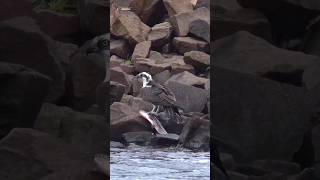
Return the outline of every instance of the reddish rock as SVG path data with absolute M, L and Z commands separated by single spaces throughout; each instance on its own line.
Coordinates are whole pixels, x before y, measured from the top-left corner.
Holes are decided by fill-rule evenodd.
M 132 61 L 133 59 L 133 61 L 138 58 L 146 58 L 148 57 L 151 46 L 151 41 L 144 41 L 139 43 L 135 46 L 131 59 Z
M 173 44 L 176 50 L 181 54 L 183 54 L 190 51 L 198 51 L 209 52 L 209 44 L 204 41 L 199 40 L 191 37 L 175 37 L 173 40 Z
M 163 0 L 163 2 L 166 8 L 169 15 L 170 16 L 172 16 L 176 14 L 182 13 L 189 12 L 193 10 L 193 7 L 190 1 L 191 0 L 178 0 L 180 1 L 172 0 Z

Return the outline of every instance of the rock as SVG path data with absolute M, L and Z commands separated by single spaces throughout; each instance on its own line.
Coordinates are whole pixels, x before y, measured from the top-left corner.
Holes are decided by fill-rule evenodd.
M 191 37 L 175 37 L 173 40 L 173 45 L 177 51 L 181 54 L 183 54 L 190 51 L 198 51 L 209 52 L 209 47 L 208 43 L 205 42 Z
M 75 53 L 79 51 L 79 47 L 75 44 L 71 43 L 66 43 L 57 41 L 58 49 L 62 55 L 64 57 L 61 59 L 61 63 L 63 67 L 65 72 L 66 72 L 68 67 L 70 64 L 72 57 Z
M 199 51 L 191 51 L 184 53 L 184 62 L 187 64 L 189 64 L 195 67 L 196 71 L 199 73 L 204 72 L 210 65 L 210 55 L 207 54 L 203 52 Z
M 210 148 L 210 121 L 202 119 L 196 118 L 195 119 L 191 119 L 187 122 L 183 128 L 179 138 L 179 144 L 186 148 L 199 150 L 203 150 L 208 151 Z
M 194 67 L 191 65 L 187 64 L 183 65 L 177 64 L 172 64 L 171 69 L 172 67 L 172 74 L 178 74 L 186 71 L 192 73 L 194 73 Z
M 209 92 L 203 89 L 183 84 L 177 82 L 169 81 L 168 86 L 168 88 L 172 90 L 175 95 L 177 101 L 177 105 L 179 105 L 182 109 L 183 107 L 184 112 L 201 112 L 204 108 L 206 104 L 209 97 Z M 183 90 L 183 91 L 180 90 L 184 89 Z
M 165 70 L 170 70 L 171 68 L 171 64 L 169 63 L 155 63 L 157 62 L 150 59 L 144 58 L 139 58 L 134 61 L 134 63 L 135 71 L 140 73 L 141 72 L 148 72 L 152 75 L 159 73 Z
M 195 9 L 202 7 L 207 7 L 205 8 L 210 9 L 210 0 L 197 0 L 196 4 Z M 213 4 L 215 4 L 214 2 Z
M 257 10 L 253 9 L 240 9 L 238 10 L 228 11 L 221 13 L 218 12 L 213 14 L 213 16 L 211 20 L 213 24 L 212 28 L 213 34 L 213 38 L 214 40 L 222 38 L 233 34 L 239 31 L 246 31 L 269 41 L 271 41 L 271 26 L 268 20 L 262 13 Z
M 310 67 L 319 66 L 319 57 L 309 55 L 299 52 L 291 51 L 278 48 L 270 44 L 266 41 L 247 32 L 241 31 L 227 37 L 216 41 L 214 44 L 215 60 L 213 62 L 214 65 L 222 67 L 239 72 L 252 74 L 277 81 L 298 86 L 306 86 L 309 90 L 320 80 L 311 76 L 308 78 L 303 77 L 308 73 Z M 269 52 L 267 57 L 264 52 Z M 235 46 L 228 46 L 232 44 Z
M 224 168 L 227 170 L 234 170 L 235 168 L 235 161 L 232 155 L 227 153 L 220 153 L 219 156 Z
M 109 166 L 110 162 L 109 164 L 110 159 L 107 155 L 99 154 L 100 155 L 96 155 L 94 159 L 94 161 L 101 172 L 105 174 L 106 176 L 110 176 L 110 164 Z
M 111 122 L 110 126 L 111 134 L 111 140 L 121 142 L 126 142 L 123 136 L 124 133 L 131 132 L 147 131 L 151 132 L 152 131 L 150 123 L 138 114 L 131 114 L 133 115 L 126 116 L 122 118 L 115 121 Z
M 171 17 L 170 18 L 169 20 L 173 27 L 176 35 L 182 37 L 187 36 L 189 32 L 191 26 L 190 25 L 193 21 L 197 20 L 201 20 L 206 21 L 206 23 L 210 25 L 210 11 L 206 8 L 199 8 L 195 10 L 190 12 L 182 13 L 176 15 Z
M 58 100 L 62 96 L 65 91 L 65 75 L 63 71 L 62 67 L 60 63 L 63 58 L 61 53 L 58 49 L 57 43 L 51 38 L 47 35 L 42 32 L 33 19 L 26 17 L 22 17 L 0 22 L 0 40 L 1 44 L 0 49 L 1 52 L 13 52 L 11 53 L 1 53 L 0 61 L 11 63 L 20 64 L 33 69 L 43 74 L 48 76 L 53 79 L 50 89 L 49 93 L 46 98 L 46 102 L 47 101 L 53 102 Z M 24 44 L 21 44 L 21 39 L 23 39 Z
M 189 30 L 192 35 L 206 41 L 206 42 L 210 43 L 210 25 L 207 21 L 199 19 L 198 19 L 190 23 L 190 30 Z
M 296 174 L 300 172 L 300 168 L 299 164 L 294 163 L 290 162 L 275 160 L 258 160 L 253 163 L 255 166 L 260 167 L 262 168 L 270 171 L 282 173 L 287 175 L 291 175 Z
M 121 102 L 114 102 L 110 107 L 110 117 L 111 123 L 116 122 L 125 117 L 132 115 L 137 115 L 137 113 L 132 107 L 125 103 Z
M 159 146 L 161 147 L 165 147 L 176 146 L 178 144 L 179 136 L 180 135 L 169 133 L 167 134 L 156 134 L 156 136 L 152 138 L 152 145 L 159 147 Z
M 125 40 L 120 39 L 118 40 L 111 40 L 110 45 L 110 55 L 118 55 L 116 56 L 120 57 L 124 59 L 128 59 L 130 53 L 129 50 L 130 49 L 129 46 Z
M 167 11 L 170 17 L 176 14 L 189 12 L 192 11 L 193 11 L 193 7 L 190 1 L 191 0 L 182 0 L 178 1 L 170 0 L 163 0 L 163 2 Z
M 159 73 L 153 76 L 153 79 L 157 82 L 161 84 L 164 84 L 171 76 L 171 74 L 169 70 L 165 70 L 165 71 Z
M 121 63 L 120 66 L 123 71 L 127 74 L 129 75 L 133 75 L 135 72 L 134 66 L 133 66 L 130 61 L 130 65 L 128 62 L 123 62 L 125 63 Z
M 111 72 L 110 75 L 111 75 L 110 78 L 111 81 L 117 82 L 124 85 L 125 87 L 125 93 L 129 92 L 130 88 L 130 80 L 128 74 L 127 74 L 119 67 L 113 67 L 115 68 L 111 68 L 110 71 Z
M 224 173 L 215 165 L 212 163 L 210 163 L 210 169 L 212 169 L 214 179 L 215 178 L 221 180 L 228 180 L 228 179 Z
M 137 113 L 141 110 L 143 110 L 147 112 L 151 111 L 153 107 L 152 104 L 152 103 L 144 101 L 143 99 L 139 97 L 135 97 L 130 95 L 125 95 L 121 100 L 121 102 L 128 104 L 130 107 L 131 105 L 132 110 L 133 110 Z
M 162 6 L 162 2 L 159 0 L 133 0 L 131 1 L 130 2 L 129 7 L 135 14 L 139 16 L 142 21 L 147 24 L 151 21 L 153 22 L 156 21 L 152 19 L 155 19 L 157 20 L 161 18 L 160 15 L 164 13 L 163 7 Z
M 256 159 L 269 159 L 290 161 L 294 153 L 300 148 L 304 133 L 309 126 L 308 122 L 311 114 L 311 110 L 305 99 L 305 90 L 301 88 L 264 79 L 251 75 L 228 70 L 215 66 L 215 71 L 214 82 L 215 86 L 213 96 L 212 108 L 214 116 L 214 125 L 211 131 L 216 136 L 229 143 L 234 149 L 232 152 L 236 161 L 248 161 Z
M 146 145 L 150 143 L 151 141 L 152 136 L 153 136 L 151 132 L 145 131 L 140 131 L 136 132 L 128 132 L 123 134 L 124 137 L 127 143 L 134 143 L 138 145 Z
M 93 115 L 88 114 L 74 111 L 67 107 L 60 107 L 52 104 L 44 103 L 34 125 L 34 128 L 47 133 L 55 137 L 63 139 L 64 141 L 73 145 L 83 152 L 90 154 L 101 153 L 106 152 L 106 143 L 108 133 L 107 130 L 107 126 L 105 118 L 103 116 Z
M 152 47 L 157 48 L 162 46 L 168 43 L 169 43 L 171 35 L 173 30 L 172 25 L 168 22 L 165 22 L 154 25 L 151 29 L 151 31 L 148 36 L 148 41 L 151 41 L 152 43 Z
M 106 65 L 107 63 L 107 56 L 99 53 L 92 53 L 88 54 L 84 51 L 80 51 L 73 56 L 69 68 L 70 75 L 72 80 L 74 98 L 73 107 L 78 110 L 82 110 L 86 109 L 90 106 L 95 103 L 96 99 L 96 89 L 99 84 L 105 79 L 107 71 Z M 85 50 L 84 46 L 80 48 Z
M 138 58 L 147 58 L 149 56 L 149 52 L 151 47 L 151 41 L 144 41 L 139 43 L 135 46 L 132 56 L 132 58 L 131 58 L 133 61 Z
M 107 176 L 99 174 L 98 178 L 93 178 L 92 176 L 97 167 L 93 162 L 93 158 L 79 152 L 77 148 L 64 142 L 64 141 L 60 139 L 39 131 L 31 129 L 25 129 L 15 128 L 7 136 L 0 141 L 0 163 L 2 168 L 1 169 L 0 178 L 5 179 L 62 179 L 66 177 L 70 179 L 85 179 L 91 177 L 92 180 L 98 180 L 99 178 L 107 178 Z
M 24 1 L 18 0 L 13 0 L 15 1 L 9 0 L 4 0 L 0 2 L 0 21 L 7 20 L 13 18 L 24 16 L 28 16 L 32 14 L 33 13 L 32 10 L 33 8 L 32 1 L 28 0 L 22 0 Z
M 317 125 L 317 126 L 313 128 L 312 133 L 312 142 L 314 147 L 315 157 L 315 161 L 318 162 L 320 161 L 320 146 L 318 142 L 319 142 L 320 136 L 320 125 Z
M 204 89 L 205 84 L 210 81 L 209 79 L 198 77 L 191 73 L 187 71 L 184 71 L 184 72 L 177 74 L 176 74 L 172 76 L 167 80 L 165 84 L 167 84 L 171 81 L 180 82 L 178 83 L 184 84 L 189 86 L 193 86 L 202 88 Z
M 119 56 L 113 55 L 110 57 L 110 68 L 116 67 L 120 67 L 121 64 L 125 62 L 125 60 L 118 57 Z
M 130 11 L 120 10 L 116 16 L 114 21 L 111 25 L 111 29 L 110 30 L 112 34 L 116 36 L 121 37 L 127 40 L 132 44 L 136 44 L 143 41 L 146 41 L 149 33 L 151 29 L 150 28 L 150 27 L 145 24 L 141 21 L 137 15 Z
M 41 9 L 42 10 L 37 10 L 35 11 L 35 15 L 33 16 L 38 23 L 41 29 L 50 36 L 56 40 L 59 40 L 65 42 L 76 42 L 76 39 L 70 39 L 70 37 L 78 35 L 81 31 L 80 29 L 79 16 L 77 15 L 62 13 L 56 12 L 51 10 L 47 10 Z
M 48 93 L 51 81 L 53 81 L 50 78 L 31 69 L 20 65 L 1 62 L 0 65 L 0 80 L 1 78 L 0 103 L 1 108 L 0 115 L 0 136 L 1 138 L 7 134 L 14 127 L 33 127 L 34 120 L 35 120 L 43 102 Z
M 105 18 L 105 17 L 109 17 L 109 1 L 101 0 L 81 0 L 76 3 L 78 3 L 78 7 L 80 18 L 80 25 L 83 32 L 88 34 L 93 37 L 93 36 L 97 36 L 102 34 L 107 33 L 107 32 L 109 28 L 109 18 Z
M 125 146 L 123 144 L 119 142 L 111 141 L 110 144 L 110 148 L 125 148 Z

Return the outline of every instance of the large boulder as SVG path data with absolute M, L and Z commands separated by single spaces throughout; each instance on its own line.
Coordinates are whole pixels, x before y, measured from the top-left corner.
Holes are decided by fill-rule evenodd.
M 78 2 L 78 6 L 80 18 L 80 22 L 81 28 L 83 33 L 86 33 L 92 37 L 103 34 L 108 32 L 109 28 L 109 18 L 105 18 L 110 16 L 109 15 L 109 8 L 110 6 L 109 1 L 103 0 L 81 0 L 79 1 Z
M 56 42 L 50 37 L 41 31 L 34 20 L 30 18 L 26 17 L 20 17 L 1 22 L 0 25 L 0 52 L 3 52 L 0 58 L 0 61 L 12 63 L 21 64 L 25 66 L 33 69 L 39 72 L 52 78 L 53 80 L 49 93 L 46 99 L 48 101 L 56 101 L 62 96 L 65 91 L 65 75 L 61 66 L 61 62 L 63 58 L 61 51 L 58 50 L 58 46 Z
M 41 29 L 49 35 L 56 40 L 58 40 L 66 42 L 76 42 L 76 39 L 71 39 L 68 37 L 74 37 L 81 33 L 80 28 L 79 17 L 78 15 L 62 13 L 57 12 L 50 10 L 46 10 L 42 9 L 40 10 L 36 10 L 33 17 L 36 19 Z
M 130 9 L 136 14 L 137 14 L 144 23 L 148 24 L 159 21 L 159 20 L 164 13 L 164 9 L 163 4 L 161 0 L 131 0 L 129 6 Z
M 185 53 L 184 54 L 184 62 L 187 64 L 189 64 L 195 67 L 195 68 L 198 73 L 200 72 L 204 72 L 210 65 L 210 55 L 207 54 L 203 52 L 199 51 L 190 51 Z
M 32 127 L 43 102 L 48 93 L 51 81 L 50 78 L 31 69 L 25 67 L 21 65 L 0 62 L 0 77 L 1 81 L 0 96 L 1 96 L 0 101 L 1 110 L 0 111 L 0 137 L 2 137 L 8 133 L 12 128 L 17 127 Z
M 215 137 L 219 137 L 223 141 L 231 147 L 224 147 L 224 151 L 232 151 L 234 158 L 238 161 L 248 161 L 256 159 L 274 159 L 290 161 L 293 155 L 301 147 L 304 132 L 306 131 L 309 125 L 309 119 L 311 114 L 311 110 L 307 102 L 305 102 L 305 90 L 291 85 L 284 84 L 261 78 L 249 74 L 241 73 L 221 68 L 216 65 L 215 70 L 214 81 L 215 87 L 212 94 L 214 100 L 211 107 L 214 115 L 214 125 L 211 131 Z
M 264 40 L 249 33 L 244 31 L 240 31 L 230 36 L 215 41 L 213 51 L 215 52 L 213 64 L 228 69 L 244 73 L 252 74 L 282 82 L 299 86 L 304 86 L 310 89 L 319 83 L 320 79 L 311 74 L 319 72 L 312 68 L 316 66 L 318 67 L 320 62 L 320 57 L 309 55 L 302 53 L 278 48 Z
M 22 129 L 18 128 L 12 130 L 7 136 L 0 141 L 0 161 L 1 167 L 0 179 L 13 179 L 17 180 L 30 179 L 63 179 L 67 177 L 71 180 L 85 180 L 89 179 L 92 180 L 105 179 L 109 177 L 97 171 L 97 167 L 94 163 L 92 156 L 86 156 L 86 154 L 79 152 L 77 148 L 64 142 L 64 141 L 60 139 L 39 131 L 31 129 Z
M 110 55 L 113 56 L 111 55 L 116 55 L 121 58 L 126 59 L 128 58 L 130 53 L 132 53 L 128 50 L 130 49 L 129 46 L 126 41 L 121 39 L 117 40 L 113 40 L 113 38 L 110 43 Z
M 70 108 L 66 107 L 60 107 L 52 104 L 44 103 L 34 125 L 34 128 L 47 133 L 55 137 L 63 139 L 64 141 L 73 145 L 79 149 L 77 150 L 90 154 L 101 153 L 106 152 L 106 143 L 108 134 L 108 130 L 106 121 L 103 116 L 93 115 L 75 111 Z
M 206 105 L 209 98 L 209 91 L 189 85 L 184 84 L 174 81 L 169 81 L 167 85 L 167 86 L 175 95 L 177 101 L 177 105 L 183 108 L 184 112 L 202 112 L 204 109 Z M 180 90 L 184 89 L 183 90 L 183 91 Z
M 111 26 L 110 30 L 113 35 L 126 39 L 132 44 L 136 44 L 143 41 L 146 41 L 149 33 L 151 29 L 148 25 L 144 24 L 136 14 L 130 11 L 122 10 L 118 10 L 120 11 L 116 11 L 115 15 L 112 18 Z
M 139 43 L 135 46 L 131 59 L 132 61 L 136 59 L 137 58 L 147 58 L 149 56 L 149 52 L 151 47 L 151 41 L 144 41 Z
M 191 2 L 189 1 L 191 0 L 182 0 L 178 1 L 172 0 L 163 0 L 163 2 L 166 8 L 169 15 L 170 16 L 172 16 L 176 14 L 189 12 L 194 10 Z
M 198 77 L 191 73 L 187 71 L 184 71 L 184 72 L 177 74 L 171 76 L 165 83 L 167 84 L 171 81 L 180 82 L 178 83 L 185 84 L 191 86 L 199 87 L 204 89 L 206 83 L 207 83 L 211 80 L 204 78 Z
M 168 22 L 164 22 L 154 25 L 151 29 L 151 31 L 148 36 L 148 41 L 151 41 L 153 47 L 156 48 L 160 47 L 166 44 L 167 43 L 169 43 L 171 37 L 172 31 L 173 30 L 172 25 Z
M 173 40 L 173 45 L 177 51 L 178 52 L 181 54 L 183 54 L 190 51 L 198 51 L 209 52 L 210 49 L 208 43 L 204 41 L 199 40 L 191 37 L 175 37 Z

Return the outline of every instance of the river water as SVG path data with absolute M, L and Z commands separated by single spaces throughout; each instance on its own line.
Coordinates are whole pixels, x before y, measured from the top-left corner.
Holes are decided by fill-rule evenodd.
M 176 151 L 173 149 L 156 149 L 148 147 L 132 146 L 127 147 L 129 148 L 111 148 L 110 156 L 111 154 L 110 163 L 110 179 L 113 180 L 179 180 L 210 180 L 210 152 L 194 152 L 186 150 L 180 151 Z

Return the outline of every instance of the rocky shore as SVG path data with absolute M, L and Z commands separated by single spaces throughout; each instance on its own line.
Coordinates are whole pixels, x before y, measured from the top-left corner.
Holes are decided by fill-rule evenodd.
M 194 3 L 189 0 L 176 1 L 168 0 L 142 1 L 135 0 L 131 1 L 113 1 L 110 20 L 110 31 L 111 35 L 110 44 L 110 106 L 110 120 L 111 140 L 125 144 L 134 143 L 140 145 L 147 145 L 157 147 L 176 147 L 187 148 L 199 151 L 209 151 L 210 133 L 210 117 L 209 112 L 210 106 L 210 68 L 210 10 L 209 4 Z M 139 114 L 140 109 L 149 112 L 152 108 L 152 104 L 143 100 L 140 96 L 140 91 L 142 84 L 138 82 L 135 76 L 142 72 L 149 72 L 155 81 L 168 87 L 176 96 L 177 103 L 183 110 L 182 114 L 184 122 L 179 125 L 171 119 L 166 120 L 159 118 L 169 135 L 152 135 L 150 123 Z M 118 146 L 117 142 L 111 145 Z

